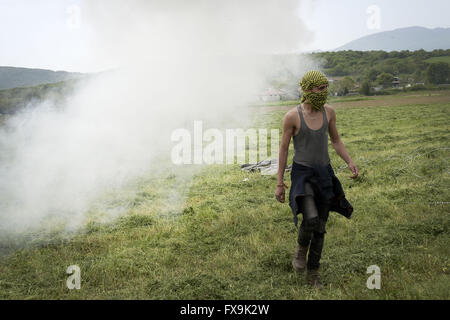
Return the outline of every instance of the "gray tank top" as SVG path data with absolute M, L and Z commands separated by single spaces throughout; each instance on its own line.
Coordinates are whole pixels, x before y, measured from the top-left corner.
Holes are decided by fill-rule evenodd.
M 317 130 L 313 130 L 308 127 L 304 119 L 302 111 L 300 106 L 297 107 L 300 117 L 301 124 L 298 134 L 293 137 L 295 154 L 293 161 L 299 164 L 311 167 L 318 165 L 324 166 L 329 164 L 330 160 L 328 152 L 328 123 L 325 108 L 323 108 L 323 126 Z

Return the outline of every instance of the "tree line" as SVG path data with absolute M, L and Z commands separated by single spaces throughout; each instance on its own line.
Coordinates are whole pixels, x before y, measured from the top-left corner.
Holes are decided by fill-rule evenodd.
M 76 83 L 80 80 L 68 80 L 66 81 L 46 84 L 30 87 L 17 88 L 0 90 L 0 114 L 12 114 L 24 108 L 38 104 L 44 101 L 49 101 L 55 104 L 61 104 L 65 102 L 67 98 L 74 90 Z
M 372 87 L 379 86 L 384 89 L 392 87 L 393 81 L 398 79 L 401 85 L 433 85 L 448 84 L 450 81 L 450 50 L 441 50 L 427 51 L 423 50 L 413 51 L 394 51 L 390 52 L 380 51 L 349 51 L 327 52 L 313 53 L 312 56 L 322 67 L 324 71 L 328 76 L 341 78 L 337 84 L 330 87 L 339 95 L 345 95 L 357 83 L 359 84 L 360 92 L 367 95 L 372 93 Z

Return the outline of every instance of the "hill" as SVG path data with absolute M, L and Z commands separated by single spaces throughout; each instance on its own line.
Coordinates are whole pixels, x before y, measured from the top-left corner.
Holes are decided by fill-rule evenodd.
M 80 78 L 85 75 L 81 73 L 74 73 L 63 71 L 56 71 L 41 69 L 35 69 L 11 67 L 0 66 L 0 89 L 7 89 L 21 87 L 27 87 L 50 83 L 55 83 L 72 79 L 76 79 Z
M 408 50 L 412 51 L 422 49 L 426 51 L 430 51 L 438 49 L 450 49 L 450 28 L 439 28 L 431 29 L 417 26 L 415 27 L 410 27 L 397 29 L 390 31 L 380 32 L 357 39 L 346 44 L 345 45 L 334 50 L 335 51 L 351 50 L 360 51 L 381 50 L 390 52 L 391 51 L 397 51 Z
M 402 84 L 426 83 L 430 81 L 427 71 L 432 64 L 440 62 L 450 63 L 450 49 L 444 50 L 443 49 L 430 51 L 421 50 L 413 51 L 394 51 L 388 52 L 379 50 L 377 51 L 354 51 L 350 50 L 344 51 L 315 53 L 310 56 L 320 64 L 322 69 L 328 76 L 337 77 L 350 76 L 359 83 L 362 79 L 368 79 L 375 82 L 384 72 L 400 78 Z
M 52 102 L 56 104 L 61 104 L 73 93 L 77 84 L 82 80 L 75 79 L 53 83 L 43 84 L 31 87 L 22 87 L 0 90 L 0 115 L 13 114 L 20 111 L 31 103 L 37 104 L 46 101 Z

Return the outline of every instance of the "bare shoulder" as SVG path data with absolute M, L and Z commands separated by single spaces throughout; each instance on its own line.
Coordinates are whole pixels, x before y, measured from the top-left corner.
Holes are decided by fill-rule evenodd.
M 297 107 L 295 107 L 291 109 L 285 114 L 284 119 L 285 122 L 294 123 L 296 123 L 296 121 L 298 117 L 298 112 Z
M 329 112 L 334 113 L 335 111 L 335 107 L 327 103 L 324 105 L 324 106 L 328 113 Z
M 288 134 L 289 132 L 290 136 L 294 136 L 299 128 L 298 123 L 300 122 L 299 119 L 300 118 L 298 114 L 297 108 L 295 107 L 288 111 L 285 115 L 283 121 L 283 132 Z
M 335 119 L 336 115 L 335 111 L 335 107 L 333 107 L 333 106 L 329 104 L 325 104 L 324 106 L 329 120 L 334 119 Z

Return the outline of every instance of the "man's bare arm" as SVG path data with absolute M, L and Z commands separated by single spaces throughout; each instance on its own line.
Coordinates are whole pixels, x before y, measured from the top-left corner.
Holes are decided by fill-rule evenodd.
M 284 182 L 284 173 L 286 168 L 289 146 L 291 138 L 294 135 L 296 126 L 295 119 L 292 112 L 288 112 L 285 116 L 283 120 L 283 129 L 281 142 L 279 152 L 278 166 L 277 183 L 276 193 L 275 194 L 278 201 L 284 203 L 285 199 Z
M 358 169 L 349 154 L 347 150 L 338 133 L 336 125 L 336 115 L 334 110 L 331 106 L 327 105 L 328 110 L 330 111 L 329 132 L 331 142 L 333 147 L 336 152 L 347 164 L 349 168 L 353 174 L 350 178 L 355 178 L 359 175 Z

